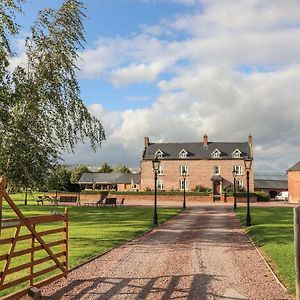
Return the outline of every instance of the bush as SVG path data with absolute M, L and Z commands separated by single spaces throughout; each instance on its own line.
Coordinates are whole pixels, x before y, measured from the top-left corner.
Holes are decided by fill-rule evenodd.
M 255 192 L 255 193 L 257 196 L 257 201 L 264 202 L 266 202 L 270 200 L 270 197 L 268 193 L 262 192 Z
M 212 189 L 207 187 L 205 187 L 201 185 L 196 185 L 196 186 L 193 191 L 196 192 L 200 192 L 211 193 Z

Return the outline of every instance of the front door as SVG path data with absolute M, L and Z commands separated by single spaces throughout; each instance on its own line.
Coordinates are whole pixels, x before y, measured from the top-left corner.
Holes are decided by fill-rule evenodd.
M 213 184 L 213 195 L 214 201 L 218 201 L 220 200 L 221 190 L 221 183 L 218 181 L 214 181 Z

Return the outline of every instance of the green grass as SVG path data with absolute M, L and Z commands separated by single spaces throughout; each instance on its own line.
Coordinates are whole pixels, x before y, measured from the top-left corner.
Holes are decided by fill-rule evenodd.
M 69 269 L 95 256 L 111 249 L 135 237 L 152 228 L 153 208 L 145 207 L 116 207 L 115 208 L 103 207 L 69 207 Z M 12 197 L 24 215 L 29 216 L 47 214 L 54 211 L 62 213 L 65 207 L 35 205 L 34 197 L 30 197 L 27 206 L 24 205 L 24 195 L 18 194 L 14 194 Z M 179 213 L 182 209 L 166 208 L 158 208 L 158 218 L 160 223 Z M 3 218 L 8 218 L 15 217 L 14 213 L 4 200 L 3 213 Z M 41 225 L 36 229 L 39 231 L 53 228 L 53 225 Z M 26 256 L 22 256 L 13 263 L 17 265 L 29 259 Z M 1 238 L 13 233 L 7 229 L 2 231 Z M 60 239 L 59 235 L 50 236 L 48 242 Z M 4 254 L 7 249 L 2 246 L 0 250 L 0 255 Z M 21 249 L 26 246 L 24 241 L 24 244 L 20 243 L 17 250 Z M 44 253 L 39 253 L 35 258 L 43 257 Z M 57 246 L 56 252 L 61 251 L 61 247 Z M 55 228 L 63 226 L 56 224 Z M 0 266 L 0 271 L 3 267 L 3 262 Z M 16 272 L 16 277 L 20 274 Z
M 280 280 L 284 283 L 290 293 L 295 294 L 295 279 L 293 233 L 293 208 L 287 208 L 271 207 L 269 208 L 251 208 L 251 222 L 252 226 L 247 228 L 249 235 L 259 248 L 268 262 L 270 264 Z M 237 215 L 243 224 L 245 226 L 246 208 L 237 208 Z

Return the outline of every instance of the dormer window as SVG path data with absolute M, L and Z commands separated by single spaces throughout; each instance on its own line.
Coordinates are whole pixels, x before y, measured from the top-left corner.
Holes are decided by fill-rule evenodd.
M 212 157 L 215 158 L 220 158 L 221 156 L 221 152 L 217 149 L 215 149 L 211 154 Z
M 163 152 L 159 149 L 160 150 L 156 151 L 155 156 L 155 158 L 159 159 L 163 158 Z
M 238 149 L 237 149 L 232 153 L 232 157 L 235 158 L 240 158 L 241 156 L 241 151 Z
M 182 149 L 179 154 L 179 158 L 187 158 L 188 156 L 188 152 L 184 149 Z

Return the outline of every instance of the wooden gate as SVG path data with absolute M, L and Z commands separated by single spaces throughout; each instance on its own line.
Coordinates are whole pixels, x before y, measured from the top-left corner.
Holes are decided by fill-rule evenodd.
M 40 287 L 60 278 L 67 276 L 68 266 L 68 212 L 66 207 L 64 214 L 54 214 L 39 216 L 25 217 L 6 192 L 4 188 L 4 182 L 0 180 L 0 225 L 1 229 L 0 248 L 0 265 L 3 269 L 0 273 L 0 298 L 5 300 L 17 298 L 27 294 L 31 286 Z M 2 215 L 2 198 L 4 198 L 17 215 L 17 218 L 11 219 L 1 219 Z M 13 289 L 12 293 L 9 289 Z

